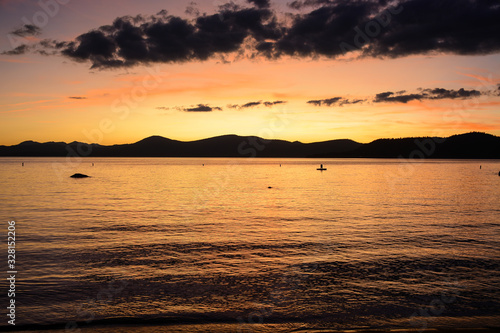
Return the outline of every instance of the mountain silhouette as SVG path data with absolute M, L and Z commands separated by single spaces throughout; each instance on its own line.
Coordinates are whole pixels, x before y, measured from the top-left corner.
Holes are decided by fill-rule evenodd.
M 332 152 L 316 155 L 316 157 L 345 157 L 368 158 L 431 158 L 454 159 L 500 159 L 500 137 L 494 136 L 489 134 L 476 132 L 466 133 L 467 134 L 454 135 L 447 138 L 433 137 L 427 137 L 392 139 L 379 139 L 367 144 L 362 145 L 356 149 L 345 153 Z
M 381 139 L 365 144 L 346 139 L 309 143 L 293 142 L 281 140 L 268 140 L 254 136 L 248 136 L 226 135 L 188 142 L 173 140 L 159 136 L 152 136 L 131 144 L 113 145 L 109 146 L 76 142 L 67 143 L 61 142 L 40 143 L 32 141 L 25 141 L 17 145 L 9 146 L 0 146 L 0 156 L 45 156 L 62 157 L 66 156 L 99 157 L 310 157 L 333 158 L 421 158 L 500 159 L 500 137 L 484 133 L 473 132 L 452 136 L 447 138 L 427 137 L 392 139 Z

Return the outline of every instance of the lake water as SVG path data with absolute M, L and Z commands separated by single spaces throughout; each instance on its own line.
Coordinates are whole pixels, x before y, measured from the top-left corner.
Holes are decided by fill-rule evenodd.
M 394 159 L 263 159 L 87 158 L 76 162 L 61 158 L 0 158 L 0 208 L 2 224 L 3 277 L 1 281 L 3 317 L 0 328 L 7 329 L 6 236 L 9 218 L 16 221 L 16 325 L 36 330 L 41 325 L 74 331 L 78 329 L 118 331 L 114 325 L 140 325 L 146 331 L 276 332 L 297 329 L 429 328 L 500 327 L 500 161 L 429 160 L 411 163 Z M 68 177 L 75 172 L 87 173 L 92 178 L 76 179 Z M 321 163 L 329 170 L 322 172 L 316 170 Z

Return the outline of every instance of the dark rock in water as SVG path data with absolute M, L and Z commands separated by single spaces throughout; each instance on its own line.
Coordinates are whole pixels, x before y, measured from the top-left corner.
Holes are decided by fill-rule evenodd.
M 74 178 L 88 178 L 89 176 L 84 174 L 78 173 L 76 173 L 71 176 L 69 177 Z

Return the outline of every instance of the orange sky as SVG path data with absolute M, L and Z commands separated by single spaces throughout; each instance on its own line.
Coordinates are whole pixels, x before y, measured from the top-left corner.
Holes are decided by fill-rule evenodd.
M 111 70 L 89 70 L 89 63 L 78 63 L 61 56 L 45 56 L 34 54 L 0 55 L 0 68 L 2 75 L 0 86 L 0 144 L 11 145 L 27 140 L 44 141 L 79 141 L 109 144 L 134 142 L 153 134 L 180 140 L 192 140 L 226 134 L 250 135 L 308 142 L 346 138 L 366 143 L 377 138 L 436 135 L 444 136 L 471 131 L 483 131 L 500 136 L 500 96 L 487 93 L 496 89 L 500 79 L 499 55 L 471 56 L 445 55 L 418 55 L 392 59 L 367 58 L 359 60 L 328 59 L 324 57 L 300 59 L 286 56 L 276 60 L 268 60 L 261 57 L 252 60 L 237 59 L 230 63 L 222 63 L 216 59 L 175 64 L 170 63 Z M 90 1 L 87 8 L 69 2 L 44 28 L 43 37 L 69 40 L 94 27 L 106 24 L 121 13 L 109 12 L 111 6 Z M 374 103 L 374 95 L 388 91 L 414 93 L 420 88 L 426 89 L 443 88 L 449 90 L 476 90 L 485 94 L 471 99 L 433 99 L 415 100 L 405 103 Z M 12 1 L 0 3 L 2 13 L 10 12 L 11 18 L 36 11 L 36 4 Z M 349 105 L 315 106 L 307 101 L 340 97 L 350 100 L 362 99 L 366 102 Z M 144 8 L 129 2 L 128 15 L 169 6 L 149 0 Z M 227 106 L 260 101 L 287 101 L 270 107 L 262 105 L 245 108 L 231 108 Z M 23 22 L 12 18 L 1 22 L 1 31 L 4 36 Z M 209 112 L 187 112 L 182 109 L 193 108 L 201 104 L 222 109 Z M 10 50 L 8 39 L 4 38 L 0 44 L 0 50 Z M 100 12 L 89 23 L 88 16 Z M 207 3 L 207 11 L 213 8 Z

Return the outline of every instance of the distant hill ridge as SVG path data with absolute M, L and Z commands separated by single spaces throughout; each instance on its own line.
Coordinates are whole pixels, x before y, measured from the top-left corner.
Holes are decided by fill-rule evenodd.
M 0 156 L 48 156 L 55 157 L 73 156 L 92 157 L 310 157 L 333 158 L 440 158 L 475 159 L 500 159 L 500 137 L 485 133 L 473 132 L 465 134 L 454 135 L 447 138 L 433 137 L 420 137 L 393 139 L 381 139 L 365 144 L 346 139 L 334 140 L 312 143 L 291 142 L 282 140 L 268 140 L 254 136 L 248 136 L 226 135 L 188 142 L 174 140 L 159 136 L 152 136 L 131 144 L 113 145 L 109 146 L 76 142 L 67 143 L 63 142 L 52 142 L 40 143 L 32 141 L 25 141 L 17 145 L 9 146 L 0 146 Z

